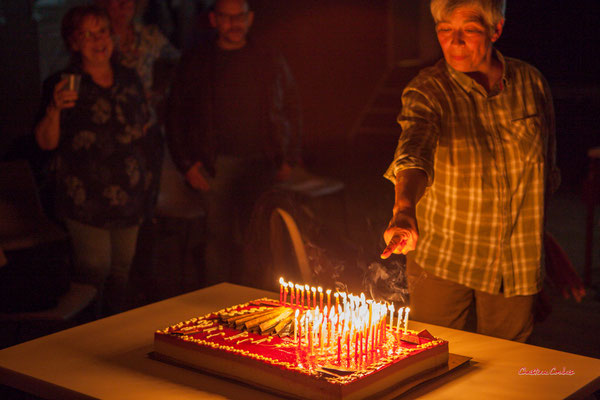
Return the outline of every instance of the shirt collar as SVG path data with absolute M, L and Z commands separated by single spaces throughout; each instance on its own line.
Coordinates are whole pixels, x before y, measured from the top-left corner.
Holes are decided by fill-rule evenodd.
M 485 95 L 489 95 L 482 86 L 473 79 L 466 74 L 462 72 L 456 70 L 452 67 L 446 62 L 445 64 L 450 75 L 465 91 L 470 92 L 474 89 Z M 496 49 L 494 49 L 495 54 L 498 59 L 502 65 L 502 76 L 501 81 L 504 88 L 510 85 L 510 71 L 507 71 L 507 67 L 505 59 L 501 53 Z

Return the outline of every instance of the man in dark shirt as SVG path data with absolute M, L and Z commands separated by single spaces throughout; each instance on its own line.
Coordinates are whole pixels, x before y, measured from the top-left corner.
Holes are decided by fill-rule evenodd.
M 239 281 L 239 271 L 236 266 L 241 264 L 239 247 L 256 199 L 276 181 L 285 179 L 289 174 L 291 167 L 299 161 L 300 115 L 295 84 L 285 61 L 280 54 L 249 39 L 247 35 L 255 16 L 245 0 L 218 0 L 209 15 L 210 21 L 217 34 L 213 43 L 203 43 L 183 56 L 173 83 L 167 119 L 167 137 L 173 161 L 191 186 L 206 193 L 209 207 L 207 220 L 208 240 L 205 256 L 205 284 L 211 284 L 227 280 Z

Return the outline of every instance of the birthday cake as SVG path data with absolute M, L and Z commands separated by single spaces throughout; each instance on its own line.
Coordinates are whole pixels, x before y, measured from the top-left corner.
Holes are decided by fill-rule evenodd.
M 237 305 L 177 324 L 155 332 L 154 341 L 155 356 L 162 360 L 194 368 L 237 380 L 271 392 L 291 397 L 317 399 L 360 399 L 374 396 L 379 397 L 408 382 L 416 380 L 448 365 L 448 342 L 434 337 L 426 331 L 417 332 L 407 329 L 408 309 L 403 321 L 400 309 L 394 325 L 394 313 L 390 306 L 368 301 L 364 298 L 327 308 L 313 302 L 313 307 L 295 302 L 277 301 L 264 298 Z

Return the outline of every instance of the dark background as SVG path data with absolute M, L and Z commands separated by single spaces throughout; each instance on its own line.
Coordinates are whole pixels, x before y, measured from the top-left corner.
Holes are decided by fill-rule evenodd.
M 414 58 L 417 46 L 427 46 L 431 41 L 429 16 L 423 14 L 426 4 L 419 0 L 386 1 L 382 0 L 253 0 L 252 5 L 257 14 L 253 34 L 265 38 L 281 49 L 287 58 L 300 87 L 305 123 L 304 145 L 307 164 L 318 163 L 343 155 L 353 124 L 379 79 L 391 62 L 388 49 L 389 38 L 395 35 L 396 59 Z M 558 160 L 563 170 L 565 188 L 576 189 L 585 170 L 587 148 L 599 145 L 598 122 L 599 108 L 599 86 L 598 27 L 600 3 L 596 0 L 579 0 L 575 2 L 534 0 L 522 1 L 508 1 L 505 30 L 497 45 L 504 54 L 525 60 L 539 68 L 548 80 L 554 94 L 557 119 Z M 38 45 L 44 47 L 46 38 L 38 39 L 37 12 L 50 1 L 0 0 L 0 157 L 6 155 L 19 137 L 30 134 L 39 99 L 40 78 Z M 395 34 L 390 30 L 389 7 L 395 7 L 397 11 L 394 18 Z M 78 1 L 56 0 L 58 8 Z M 204 16 L 200 11 L 198 18 L 201 22 Z M 390 148 L 387 158 L 393 153 Z

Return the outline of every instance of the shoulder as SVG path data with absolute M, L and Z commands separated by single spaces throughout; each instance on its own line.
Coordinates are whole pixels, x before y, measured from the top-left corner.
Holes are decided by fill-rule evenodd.
M 524 72 L 532 74 L 541 76 L 541 72 L 537 68 L 530 64 L 522 60 L 516 58 L 510 57 L 504 57 L 506 63 L 507 69 L 510 71 Z
M 525 83 L 531 83 L 545 89 L 548 85 L 546 80 L 542 73 L 534 66 L 524 61 L 510 57 L 505 57 L 507 73 L 508 78 Z
M 420 70 L 416 77 L 413 78 L 406 86 L 403 92 L 403 99 L 405 100 L 411 97 L 417 96 L 425 99 L 429 102 L 435 103 L 440 101 L 439 97 L 444 97 L 447 90 L 450 84 L 451 79 L 444 60 L 442 59 L 433 65 Z
M 420 70 L 416 77 L 415 77 L 407 84 L 406 89 L 409 89 L 423 91 L 431 91 L 435 87 L 439 86 L 450 79 L 444 60 L 443 59 L 431 66 Z
M 136 31 L 145 41 L 153 43 L 160 44 L 164 43 L 168 41 L 166 37 L 159 28 L 155 25 L 148 25 L 142 24 L 138 22 L 134 24 L 134 28 Z

